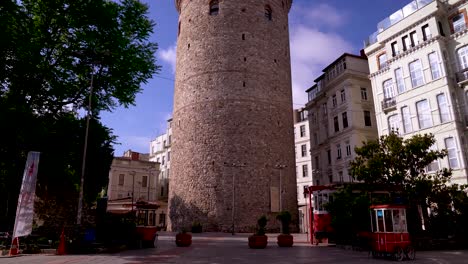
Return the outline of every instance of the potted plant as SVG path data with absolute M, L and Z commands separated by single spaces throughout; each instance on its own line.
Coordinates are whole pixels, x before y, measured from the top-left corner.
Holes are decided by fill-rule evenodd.
M 194 233 L 202 233 L 202 227 L 201 223 L 197 222 L 194 222 L 192 225 L 192 227 L 191 232 Z
M 176 234 L 176 245 L 180 247 L 187 247 L 191 245 L 192 241 L 192 236 L 189 232 L 188 234 L 185 228 L 183 228 L 182 231 Z
M 256 233 L 250 236 L 249 235 L 248 241 L 249 247 L 255 249 L 264 249 L 267 245 L 268 241 L 268 237 L 265 234 L 265 228 L 268 220 L 266 216 L 264 215 L 258 219 L 257 224 L 257 229 Z
M 277 242 L 278 246 L 283 247 L 291 247 L 293 244 L 293 237 L 290 233 L 289 226 L 291 222 L 291 214 L 287 211 L 282 211 L 277 215 L 276 219 L 280 221 L 281 223 L 281 233 L 277 238 Z

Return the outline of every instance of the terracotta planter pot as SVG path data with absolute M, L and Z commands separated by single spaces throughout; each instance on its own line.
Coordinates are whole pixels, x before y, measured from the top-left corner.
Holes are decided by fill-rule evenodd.
M 292 247 L 293 243 L 293 236 L 288 234 L 279 234 L 277 238 L 277 242 L 278 246 L 283 247 Z
M 154 244 L 155 239 L 157 230 L 157 227 L 149 227 L 143 226 L 139 226 L 135 228 L 138 235 L 139 235 L 142 241 L 143 247 L 155 247 Z
M 178 233 L 176 236 L 176 245 L 180 247 L 187 247 L 191 245 L 192 241 L 192 235 L 188 233 Z
M 251 235 L 250 237 L 249 235 L 248 241 L 249 247 L 255 249 L 265 249 L 268 243 L 268 237 L 265 235 Z

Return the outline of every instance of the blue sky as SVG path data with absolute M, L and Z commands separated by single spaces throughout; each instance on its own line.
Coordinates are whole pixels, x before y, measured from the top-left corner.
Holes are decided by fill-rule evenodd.
M 397 10 L 408 4 L 411 0 L 294 0 L 290 15 L 290 36 L 294 108 L 298 108 L 306 103 L 307 97 L 304 91 L 313 84 L 313 80 L 320 75 L 321 70 L 344 52 L 359 54 L 363 46 L 363 41 L 377 29 L 377 23 Z M 141 0 L 150 6 L 150 17 L 157 23 L 151 40 L 158 42 L 159 49 L 156 55 L 158 64 L 162 66 L 162 70 L 142 86 L 143 90 L 136 98 L 136 106 L 125 108 L 121 107 L 112 112 L 101 112 L 101 119 L 104 124 L 112 129 L 120 144 L 115 145 L 115 156 L 121 156 L 125 150 L 131 149 L 140 152 L 149 152 L 149 141 L 165 131 L 166 121 L 171 115 L 173 102 L 175 53 L 175 47 L 177 36 L 178 13 L 175 9 L 174 0 Z M 223 0 L 227 1 L 243 1 L 241 0 Z

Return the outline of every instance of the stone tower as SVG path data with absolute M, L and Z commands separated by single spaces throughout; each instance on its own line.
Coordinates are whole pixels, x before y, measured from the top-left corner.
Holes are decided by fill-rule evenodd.
M 190 227 L 195 222 L 202 223 L 204 231 L 230 231 L 234 222 L 235 232 L 252 232 L 260 215 L 268 215 L 270 228 L 280 227 L 274 217 L 279 208 L 279 194 L 280 176 L 283 191 L 281 207 L 293 214 L 293 221 L 297 219 L 297 208 L 292 103 L 290 53 L 289 45 L 288 14 L 293 0 L 176 0 L 176 7 L 179 13 L 179 24 L 173 122 L 173 131 L 170 192 L 169 197 L 169 229 L 175 231 Z

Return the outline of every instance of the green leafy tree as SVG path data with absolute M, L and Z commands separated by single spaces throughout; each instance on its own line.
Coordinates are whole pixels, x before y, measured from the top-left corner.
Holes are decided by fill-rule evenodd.
M 0 44 L 0 121 L 3 126 L 0 142 L 0 229 L 11 228 L 15 213 L 18 195 L 27 152 L 33 150 L 42 152 L 38 180 L 38 194 L 45 205 L 58 204 L 67 205 L 66 209 L 70 211 L 75 207 L 80 175 L 85 121 L 73 114 L 77 110 L 87 109 L 88 97 L 92 95 L 92 113 L 85 180 L 85 200 L 91 202 L 106 183 L 113 152 L 111 145 L 115 138 L 110 130 L 98 122 L 99 111 L 112 110 L 121 105 L 127 107 L 134 104 L 136 94 L 141 91 L 141 85 L 159 71 L 154 55 L 158 45 L 149 39 L 155 24 L 148 16 L 148 7 L 137 0 L 5 0 L 0 2 L 0 33 L 2 37 Z

